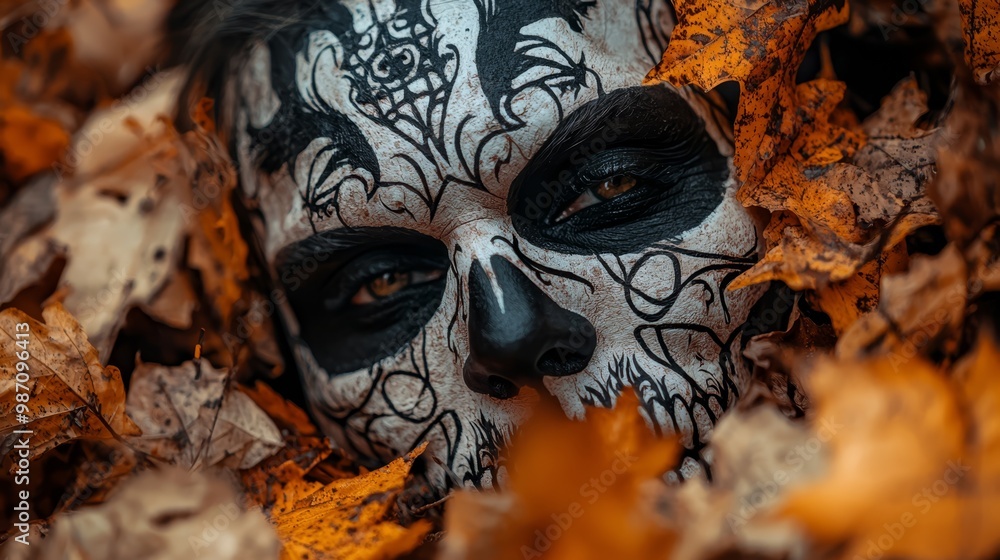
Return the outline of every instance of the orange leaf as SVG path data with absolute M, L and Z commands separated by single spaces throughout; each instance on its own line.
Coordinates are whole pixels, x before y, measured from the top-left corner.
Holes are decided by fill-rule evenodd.
M 425 522 L 419 522 L 408 528 L 384 519 L 398 494 L 402 491 L 413 461 L 425 449 L 426 444 L 404 458 L 399 458 L 382 468 L 353 478 L 338 480 L 326 485 L 301 479 L 293 480 L 282 486 L 270 517 L 284 546 L 282 560 L 300 560 L 336 557 L 347 560 L 359 560 L 392 558 L 411 551 L 419 545 L 431 526 Z
M 966 63 L 971 67 L 976 83 L 985 84 L 993 82 L 1000 74 L 1000 0 L 958 0 L 961 15 L 965 57 Z
M 995 412 L 1000 404 L 1000 385 L 995 378 L 1000 355 L 993 340 L 983 336 L 973 354 L 956 367 L 957 376 L 952 380 L 920 358 L 901 362 L 888 356 L 862 362 L 827 362 L 810 377 L 815 418 L 826 420 L 830 462 L 826 475 L 817 482 L 794 490 L 785 504 L 784 515 L 802 524 L 817 543 L 840 548 L 842 558 L 871 557 L 873 553 L 899 558 L 981 558 L 993 555 L 1000 546 L 1000 534 L 995 530 L 994 521 L 1000 514 L 1000 423 Z
M 18 104 L 0 109 L 0 152 L 3 156 L 0 160 L 0 178 L 6 178 L 16 183 L 20 183 L 38 172 L 51 167 L 62 156 L 69 144 L 69 135 L 58 122 L 35 113 L 26 106 Z
M 667 552 L 675 536 L 643 504 L 647 484 L 662 484 L 659 477 L 675 463 L 680 444 L 674 439 L 659 439 L 648 427 L 640 411 L 638 398 L 630 391 L 621 396 L 615 410 L 589 408 L 587 422 L 569 420 L 556 405 L 543 406 L 514 438 L 508 468 L 511 496 L 461 492 L 450 500 L 446 516 L 448 558 L 502 559 L 517 558 L 590 559 L 653 557 Z
M 678 21 L 661 62 L 646 78 L 647 82 L 669 81 L 676 86 L 693 84 L 707 91 L 726 81 L 737 80 L 742 88 L 735 124 L 736 147 L 735 164 L 740 180 L 747 180 L 755 168 L 770 166 L 769 160 L 783 150 L 782 145 L 792 138 L 801 123 L 790 110 L 801 105 L 797 98 L 794 77 L 808 48 L 818 32 L 845 23 L 849 19 L 846 0 L 727 0 L 723 2 L 708 3 L 697 0 L 680 0 L 674 3 Z

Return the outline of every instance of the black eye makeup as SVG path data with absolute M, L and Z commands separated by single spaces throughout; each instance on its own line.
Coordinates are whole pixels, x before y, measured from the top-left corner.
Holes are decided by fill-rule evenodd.
M 319 364 L 331 374 L 346 373 L 367 367 L 386 357 L 396 354 L 420 332 L 439 306 L 444 292 L 449 261 L 446 248 L 440 241 L 411 230 L 392 228 L 352 228 L 322 232 L 282 250 L 277 259 L 277 269 L 300 326 L 300 336 L 311 349 Z
M 563 122 L 514 181 L 508 194 L 508 206 L 515 230 L 534 245 L 574 255 L 601 252 L 620 254 L 638 251 L 660 240 L 677 237 L 701 223 L 722 201 L 728 173 L 727 159 L 721 155 L 700 119 L 683 98 L 664 85 L 617 90 L 578 109 Z

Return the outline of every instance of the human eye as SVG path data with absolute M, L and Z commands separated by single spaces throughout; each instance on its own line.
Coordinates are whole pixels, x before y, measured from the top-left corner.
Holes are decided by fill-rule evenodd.
M 301 338 L 309 345 L 321 366 L 332 374 L 359 370 L 397 353 L 416 337 L 438 308 L 444 292 L 449 261 L 444 245 L 439 241 L 415 232 L 393 228 L 366 228 L 362 236 L 357 231 L 325 233 L 302 244 L 283 260 L 281 267 L 284 278 L 312 254 L 329 255 L 293 290 L 289 290 L 289 300 L 299 323 Z
M 728 174 L 728 164 L 704 129 L 703 123 L 680 96 L 664 87 L 645 87 L 616 91 L 567 119 L 516 179 L 507 200 L 515 228 L 523 236 L 536 245 L 567 253 L 632 252 L 655 242 L 677 236 L 697 225 L 721 203 Z

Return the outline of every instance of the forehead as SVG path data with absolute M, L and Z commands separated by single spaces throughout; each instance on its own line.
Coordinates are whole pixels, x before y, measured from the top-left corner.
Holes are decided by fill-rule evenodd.
M 663 48 L 663 34 L 671 22 L 666 3 L 647 0 L 354 0 L 319 3 L 300 26 L 284 30 L 254 47 L 240 80 L 241 103 L 237 120 L 239 157 L 245 186 L 281 221 L 280 234 L 267 236 L 269 253 L 318 231 L 346 226 L 381 225 L 412 227 L 445 226 L 476 213 L 503 210 L 508 186 L 566 115 L 613 90 L 638 85 Z

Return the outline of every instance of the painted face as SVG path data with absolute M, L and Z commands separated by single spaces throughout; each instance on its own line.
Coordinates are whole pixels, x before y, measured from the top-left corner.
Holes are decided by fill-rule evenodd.
M 533 399 L 554 396 L 569 417 L 582 417 L 585 405 L 611 406 L 624 388 L 635 387 L 651 424 L 662 433 L 678 433 L 686 449 L 680 476 L 694 475 L 706 464 L 701 452 L 713 424 L 746 386 L 747 372 L 738 351 L 741 328 L 758 292 L 726 292 L 727 284 L 755 261 L 757 239 L 753 223 L 734 200 L 728 162 L 699 102 L 668 87 L 638 85 L 665 47 L 665 34 L 672 26 L 669 6 L 657 0 L 348 0 L 316 3 L 302 23 L 255 45 L 239 81 L 236 139 L 244 188 L 263 214 L 265 252 L 288 293 L 292 341 L 314 413 L 335 441 L 363 458 L 384 462 L 428 440 L 432 482 L 444 488 L 450 480 L 478 486 L 501 485 L 506 474 L 498 449 L 529 413 Z

